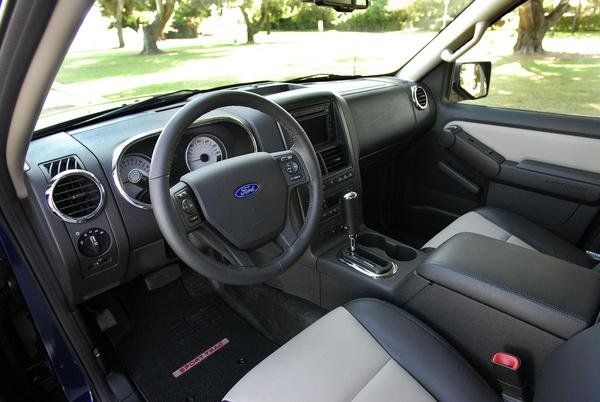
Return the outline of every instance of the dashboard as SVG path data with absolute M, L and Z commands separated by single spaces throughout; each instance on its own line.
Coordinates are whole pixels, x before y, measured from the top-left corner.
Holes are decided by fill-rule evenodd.
M 52 267 L 69 302 L 74 305 L 127 281 L 179 261 L 164 240 L 155 221 L 148 192 L 148 174 L 156 141 L 167 121 L 185 102 L 104 122 L 87 127 L 33 139 L 27 154 L 27 176 L 30 196 L 26 201 L 32 222 L 52 261 Z M 314 239 L 313 251 L 339 240 L 343 232 L 340 196 L 349 190 L 361 191 L 360 162 L 379 157 L 377 152 L 394 144 L 405 144 L 418 133 L 427 131 L 434 120 L 434 108 L 419 108 L 411 95 L 416 84 L 389 77 L 303 84 L 271 83 L 237 88 L 266 96 L 287 110 L 305 130 L 315 149 L 323 178 L 324 199 L 318 232 Z M 286 137 L 278 123 L 259 111 L 235 106 L 215 110 L 199 119 L 187 129 L 176 149 L 169 176 L 173 185 L 184 174 L 224 160 L 256 151 L 275 152 L 287 149 Z M 300 188 L 292 202 L 293 220 L 301 224 L 308 200 Z M 418 86 L 427 95 L 426 88 Z

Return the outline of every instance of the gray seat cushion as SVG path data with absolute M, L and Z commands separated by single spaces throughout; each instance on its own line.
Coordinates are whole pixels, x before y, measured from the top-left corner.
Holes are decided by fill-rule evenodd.
M 527 248 L 582 266 L 589 268 L 593 267 L 594 263 L 583 251 L 539 225 L 511 212 L 496 208 L 484 207 L 461 216 L 426 243 L 422 249 L 436 248 L 458 233 L 474 233 L 504 241 Z
M 332 311 L 284 345 L 252 370 L 233 387 L 223 400 L 233 402 L 248 401 L 372 401 L 376 400 L 397 401 L 499 401 L 499 398 L 481 378 L 452 347 L 421 322 L 402 310 L 388 303 L 372 299 L 360 299 Z

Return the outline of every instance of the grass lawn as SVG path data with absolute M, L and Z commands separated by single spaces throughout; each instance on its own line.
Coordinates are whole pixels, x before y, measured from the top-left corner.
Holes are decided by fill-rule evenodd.
M 493 64 L 490 89 L 488 97 L 468 103 L 509 108 L 542 111 L 557 113 L 593 116 L 600 116 L 600 58 L 572 57 L 558 58 L 549 56 L 536 58 L 529 57 L 506 57 Z
M 170 49 L 158 55 L 142 56 L 136 51 L 122 51 L 117 49 L 85 54 L 81 56 L 68 57 L 59 72 L 56 80 L 62 84 L 68 84 L 113 77 L 131 77 L 167 71 L 187 62 L 198 62 L 205 59 L 215 60 L 228 55 L 235 50 L 235 45 L 227 46 L 193 46 Z
M 119 49 L 73 54 L 67 57 L 58 75 L 54 91 L 60 91 L 65 100 L 57 109 L 83 105 L 157 94 L 182 89 L 207 88 L 229 84 L 260 80 L 275 80 L 321 72 L 347 74 L 382 73 L 398 67 L 403 63 L 395 46 L 401 44 L 405 51 L 401 57 L 408 57 L 420 48 L 427 37 L 424 33 L 396 33 L 366 34 L 329 32 L 321 33 L 274 33 L 257 45 L 190 45 L 186 42 L 174 47 L 161 42 L 165 53 L 151 56 L 141 56 L 135 51 Z M 570 53 L 597 41 L 599 34 L 554 34 L 555 39 L 550 39 L 549 43 L 560 44 L 560 51 L 537 57 L 504 56 L 494 62 L 489 96 L 471 103 L 492 106 L 594 116 L 600 116 L 600 51 L 586 54 Z

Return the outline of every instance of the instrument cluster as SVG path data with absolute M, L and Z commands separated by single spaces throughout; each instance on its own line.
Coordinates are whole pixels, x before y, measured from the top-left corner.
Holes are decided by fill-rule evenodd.
M 197 124 L 189 128 L 180 141 L 171 169 L 171 180 L 173 185 L 185 174 L 229 158 L 258 151 L 255 138 L 251 130 L 241 122 L 230 118 L 220 118 L 209 123 Z M 145 209 L 151 208 L 148 186 L 148 177 L 150 169 L 152 153 L 160 132 L 152 132 L 134 137 L 119 146 L 115 152 L 113 159 L 113 179 L 118 190 L 127 201 L 135 206 Z

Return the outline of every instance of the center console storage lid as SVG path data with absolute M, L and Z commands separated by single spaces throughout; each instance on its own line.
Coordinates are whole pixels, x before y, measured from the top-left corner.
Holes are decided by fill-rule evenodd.
M 494 239 L 471 233 L 462 233 L 456 235 L 447 241 L 422 262 L 417 269 L 418 274 L 428 280 L 528 323 L 562 338 L 566 339 L 595 323 L 600 305 L 600 273 L 535 251 Z

